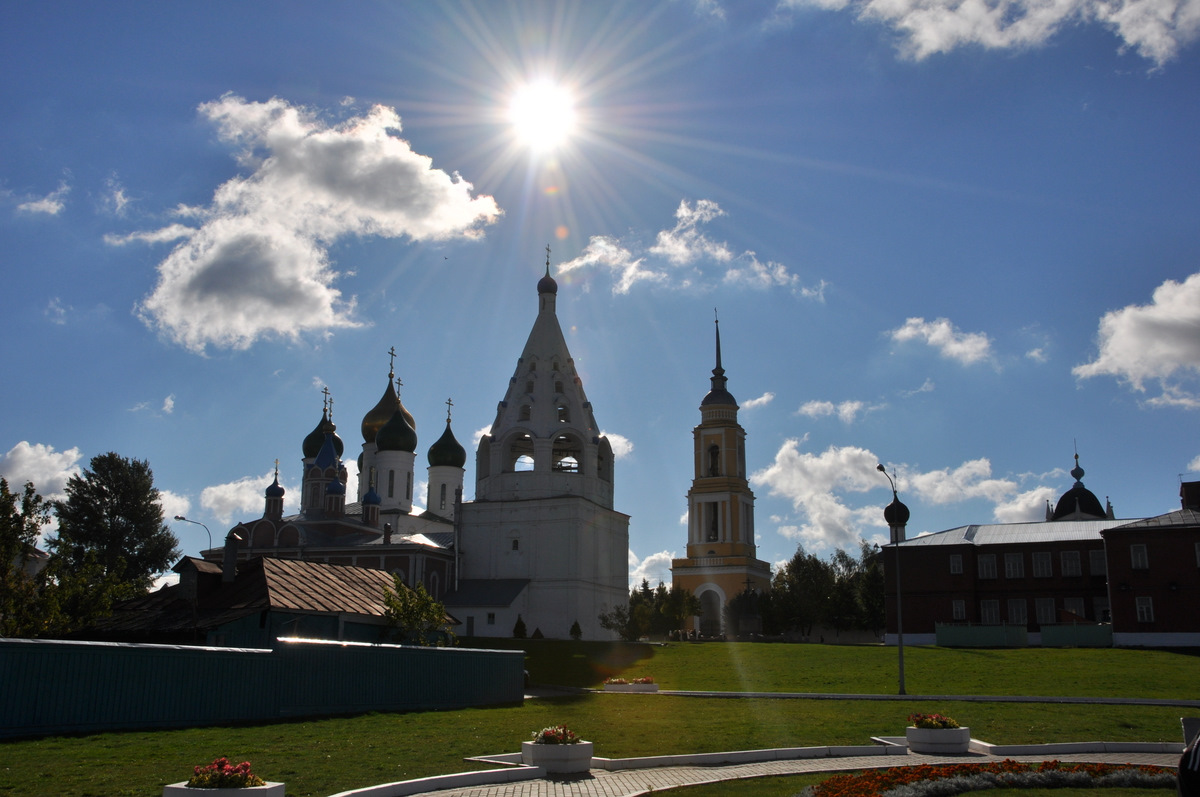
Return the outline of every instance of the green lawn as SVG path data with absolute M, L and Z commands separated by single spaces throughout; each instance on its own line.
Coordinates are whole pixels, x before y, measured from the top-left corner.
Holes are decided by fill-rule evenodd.
M 614 757 L 792 746 L 865 743 L 872 734 L 900 735 L 908 714 L 915 710 L 944 712 L 971 726 L 975 737 L 997 743 L 1099 740 L 1178 741 L 1180 709 L 1159 707 L 840 700 L 757 700 L 599 694 L 583 694 L 496 708 L 405 714 L 381 714 L 241 727 L 117 733 L 0 743 L 0 795 L 152 796 L 160 793 L 162 784 L 184 779 L 193 767 L 221 755 L 252 761 L 255 771 L 270 779 L 287 781 L 289 796 L 328 795 L 342 790 L 417 777 L 482 768 L 462 760 L 466 757 L 516 751 L 533 730 L 563 721 L 596 743 L 597 756 Z M 690 678 L 719 682 L 714 688 L 729 688 L 731 661 L 750 666 L 749 689 L 783 691 L 779 675 L 790 653 L 792 672 L 837 671 L 838 691 L 869 691 L 870 676 L 895 655 L 894 649 L 783 645 L 685 645 L 668 648 L 542 643 L 529 645 L 532 680 L 570 684 L 597 683 L 608 673 L 651 673 L 669 688 L 686 688 Z M 1198 675 L 1196 657 L 1145 651 L 1061 651 L 1056 665 L 1075 674 L 1052 673 L 1043 651 L 946 651 L 919 649 L 915 661 L 959 662 L 993 661 L 995 689 L 1020 685 L 1017 673 L 1027 670 L 1029 690 L 1048 688 L 1041 678 L 1069 686 L 1065 694 L 1081 694 L 1097 665 L 1117 669 L 1125 680 L 1112 695 L 1157 694 L 1183 670 Z M 963 683 L 968 676 L 945 670 L 945 683 Z M 685 673 L 688 661 L 700 672 Z

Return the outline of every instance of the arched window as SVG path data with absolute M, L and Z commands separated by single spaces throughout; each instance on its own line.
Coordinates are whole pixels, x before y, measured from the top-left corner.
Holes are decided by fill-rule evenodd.
M 583 472 L 583 445 L 574 435 L 562 434 L 556 437 L 554 441 L 552 459 L 552 469 L 557 472 L 578 473 Z
M 394 497 L 395 479 L 395 470 L 388 470 L 388 476 L 387 497 L 390 498 Z
M 525 392 L 528 394 L 532 394 L 534 391 L 534 381 L 526 381 L 526 387 Z
M 716 476 L 720 475 L 720 447 L 714 444 L 709 447 L 708 452 L 709 461 L 708 476 Z
M 532 471 L 534 467 L 533 453 L 534 453 L 532 438 L 528 433 L 520 433 L 509 439 L 504 464 L 502 471 L 507 472 Z
M 411 501 L 413 494 L 413 474 L 410 472 L 407 473 L 406 488 L 406 500 Z
M 564 388 L 562 381 L 555 381 L 554 389 L 557 394 L 561 394 Z
M 528 405 L 524 405 L 520 408 L 519 417 L 519 421 L 529 421 L 531 417 L 531 407 Z
M 447 484 L 442 484 L 440 488 L 440 498 L 439 507 L 442 511 L 446 509 L 447 493 Z
M 569 422 L 569 408 L 565 405 L 560 405 L 556 408 L 557 414 L 558 423 L 565 423 Z

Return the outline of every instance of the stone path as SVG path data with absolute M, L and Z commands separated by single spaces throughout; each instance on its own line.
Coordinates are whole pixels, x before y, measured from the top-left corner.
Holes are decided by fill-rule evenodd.
M 592 770 L 588 775 L 575 778 L 541 779 L 495 785 L 443 790 L 425 794 L 445 797 L 636 797 L 675 787 L 768 776 L 847 771 L 927 764 L 963 763 L 980 763 L 1002 759 L 984 755 L 950 756 L 910 755 L 904 756 L 868 756 L 777 761 L 715 767 L 673 767 L 616 771 Z M 1144 764 L 1175 767 L 1179 756 L 1171 754 L 1125 754 L 1103 753 L 1058 756 L 1059 760 L 1076 762 Z M 1047 756 L 1010 756 L 1012 760 L 1039 763 Z

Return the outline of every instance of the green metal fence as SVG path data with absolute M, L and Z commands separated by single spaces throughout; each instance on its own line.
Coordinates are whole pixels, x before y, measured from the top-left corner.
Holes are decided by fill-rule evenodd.
M 0 639 L 0 738 L 157 727 L 186 727 L 233 722 L 266 721 L 286 717 L 349 714 L 361 712 L 446 709 L 520 702 L 523 695 L 523 652 L 515 651 L 412 647 L 312 640 L 280 640 L 275 650 L 12 639 Z

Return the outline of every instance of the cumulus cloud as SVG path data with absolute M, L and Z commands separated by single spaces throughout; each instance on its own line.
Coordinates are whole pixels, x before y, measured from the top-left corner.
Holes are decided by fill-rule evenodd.
M 613 294 L 626 294 L 640 283 L 656 284 L 675 289 L 711 290 L 722 285 L 762 290 L 783 287 L 802 297 L 822 301 L 827 282 L 811 288 L 800 286 L 799 278 L 782 264 L 772 261 L 763 262 L 750 250 L 737 254 L 727 243 L 715 240 L 706 233 L 706 225 L 726 214 L 715 201 L 704 199 L 692 203 L 684 199 L 675 211 L 676 225 L 656 234 L 654 243 L 648 247 L 607 235 L 593 236 L 579 257 L 559 265 L 559 273 L 606 273 L 611 277 Z
M 43 197 L 31 199 L 17 205 L 17 211 L 32 214 L 58 215 L 65 207 L 65 200 L 70 191 L 70 187 L 65 181 L 61 181 L 57 189 Z
M 81 474 L 79 460 L 83 457 L 79 448 L 72 448 L 59 452 L 51 446 L 20 441 L 0 458 L 0 475 L 8 480 L 11 490 L 15 491 L 27 482 L 32 482 L 38 493 L 44 498 L 52 500 L 65 498 L 65 486 L 70 477 Z
M 1104 375 L 1116 377 L 1138 392 L 1145 392 L 1147 380 L 1159 385 L 1162 394 L 1147 401 L 1151 406 L 1178 406 L 1191 409 L 1200 408 L 1200 396 L 1191 385 L 1200 375 L 1200 273 L 1189 276 L 1183 283 L 1168 280 L 1155 289 L 1150 304 L 1132 305 L 1106 313 L 1100 321 L 1098 336 L 1099 352 L 1094 361 L 1074 367 L 1072 373 L 1080 379 Z
M 187 236 L 159 265 L 159 282 L 135 310 L 141 319 L 173 341 L 197 353 L 209 346 L 244 349 L 263 337 L 296 338 L 302 334 L 356 326 L 354 298 L 345 299 L 334 284 L 339 274 L 328 259 L 328 246 L 346 236 L 406 237 L 418 241 L 479 237 L 482 228 L 501 214 L 491 196 L 472 197 L 472 186 L 459 176 L 433 167 L 431 158 L 415 152 L 397 135 L 402 127 L 396 111 L 381 106 L 337 124 L 329 124 L 314 113 L 277 98 L 261 103 L 227 95 L 199 107 L 200 114 L 215 126 L 222 141 L 240 147 L 238 162 L 247 171 L 219 186 L 209 207 L 178 209 L 179 215 L 193 215 L 203 223 L 193 232 L 180 225 L 113 239 L 113 243 Z
M 957 361 L 965 365 L 991 359 L 991 342 L 987 335 L 982 333 L 966 333 L 959 331 L 946 317 L 927 322 L 924 318 L 914 317 L 906 320 L 905 324 L 890 333 L 891 338 L 899 343 L 914 340 L 921 341 L 938 350 L 943 357 Z
M 132 201 L 127 195 L 124 188 L 114 174 L 105 180 L 105 193 L 102 199 L 103 205 L 106 210 L 116 216 L 124 216 L 127 208 Z
M 745 401 L 741 405 L 741 410 L 751 410 L 768 405 L 772 402 L 775 397 L 775 393 L 769 391 L 758 397 Z
M 51 323 L 62 326 L 66 324 L 68 314 L 73 308 L 69 305 L 64 306 L 61 301 L 60 297 L 52 297 L 49 301 L 45 310 L 44 314 Z
M 174 394 L 169 394 L 164 400 L 161 409 L 162 413 L 169 414 L 173 413 L 175 402 L 175 398 Z
M 1159 67 L 1176 56 L 1181 48 L 1200 36 L 1200 5 L 1194 0 L 780 0 L 778 10 L 814 7 L 829 10 L 849 10 L 861 20 L 879 22 L 895 30 L 900 35 L 902 53 L 916 60 L 971 44 L 991 49 L 1017 49 L 1043 45 L 1062 29 L 1081 24 L 1099 23 L 1122 40 L 1122 49 L 1131 48 Z
M 813 400 L 806 403 L 799 408 L 798 413 L 813 418 L 835 416 L 845 424 L 853 423 L 861 413 L 871 412 L 882 409 L 887 405 L 879 404 L 871 405 L 859 400 L 847 400 L 836 404 L 830 401 Z
M 231 482 L 206 487 L 201 491 L 200 506 L 211 513 L 220 523 L 228 525 L 234 522 L 254 517 L 260 517 L 264 507 L 264 492 L 266 487 L 272 483 L 275 477 L 274 471 L 271 470 L 260 476 L 247 476 Z M 287 491 L 285 498 L 285 506 L 291 503 L 299 493 L 300 489 L 298 485 L 283 485 Z M 351 495 L 348 487 L 347 496 Z
M 1187 465 L 1187 472 L 1200 472 L 1200 455 L 1199 455 Z
M 183 495 L 178 494 L 168 490 L 159 489 L 159 498 L 163 511 L 164 518 L 168 520 L 178 515 L 182 515 L 186 516 L 190 510 L 191 504 L 190 499 Z
M 649 555 L 643 559 L 639 559 L 631 548 L 628 555 L 629 565 L 629 585 L 630 589 L 640 586 L 643 579 L 649 582 L 652 588 L 656 587 L 660 581 L 670 586 L 672 580 L 670 569 L 674 554 L 669 551 L 663 551 Z
M 619 434 L 601 430 L 601 435 L 607 438 L 612 448 L 614 459 L 619 460 L 623 459 L 630 455 L 634 450 L 634 443 L 628 438 Z
M 882 505 L 854 506 L 853 494 L 888 488 L 876 469 L 879 460 L 870 450 L 851 446 L 832 446 L 819 454 L 802 451 L 803 440 L 790 439 L 781 446 L 771 465 L 751 475 L 751 483 L 791 502 L 801 520 L 772 516 L 780 535 L 800 542 L 811 548 L 850 548 L 863 538 L 869 538 L 882 521 Z M 1022 481 L 1060 478 L 1059 470 L 1043 475 L 1026 474 L 1016 478 L 997 478 L 992 475 L 990 460 L 981 457 L 954 467 L 923 472 L 903 465 L 898 487 L 907 494 L 906 502 L 941 505 L 979 499 L 992 503 L 995 522 L 1018 522 L 1044 519 L 1046 501 L 1056 498 L 1060 490 L 1040 484 L 1023 489 Z

